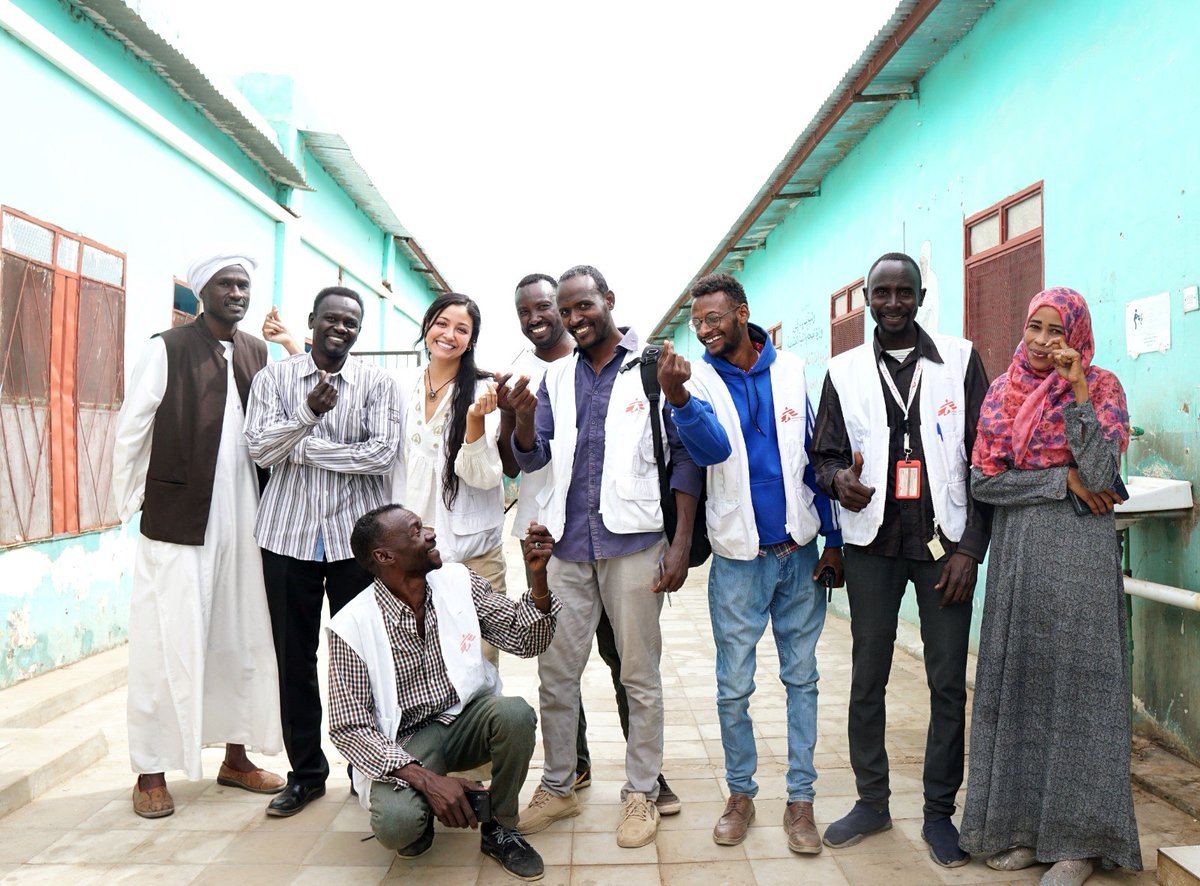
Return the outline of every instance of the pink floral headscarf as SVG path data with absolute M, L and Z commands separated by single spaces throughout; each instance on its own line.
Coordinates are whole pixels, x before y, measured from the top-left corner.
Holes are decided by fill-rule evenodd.
M 1031 369 L 1023 339 L 1018 345 L 1008 370 L 992 382 L 981 410 L 978 431 L 972 455 L 972 463 L 990 476 L 1012 469 L 1036 469 L 1075 464 L 1066 440 L 1063 407 L 1074 402 L 1069 382 L 1052 369 L 1043 374 Z M 1044 306 L 1054 307 L 1062 318 L 1067 345 L 1080 353 L 1089 391 L 1089 396 L 1105 437 L 1117 443 L 1122 453 L 1128 446 L 1128 415 L 1123 387 L 1113 373 L 1091 365 L 1095 347 L 1089 311 L 1082 295 L 1072 289 L 1059 287 L 1042 291 L 1032 299 L 1026 320 Z

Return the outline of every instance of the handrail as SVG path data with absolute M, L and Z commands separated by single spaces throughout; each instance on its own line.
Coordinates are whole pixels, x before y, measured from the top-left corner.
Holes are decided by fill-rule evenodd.
M 1124 580 L 1124 589 L 1126 594 L 1185 609 L 1200 611 L 1200 593 L 1193 592 L 1182 588 L 1160 584 L 1126 576 Z

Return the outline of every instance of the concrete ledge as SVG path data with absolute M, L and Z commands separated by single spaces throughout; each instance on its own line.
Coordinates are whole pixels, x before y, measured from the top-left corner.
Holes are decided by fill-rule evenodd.
M 128 645 L 123 644 L 117 647 L 0 690 L 0 729 L 37 728 L 126 684 L 128 664 Z
M 1192 763 L 1174 755 L 1161 747 L 1139 736 L 1135 736 L 1131 765 L 1131 780 L 1141 788 L 1169 803 L 1194 818 L 1200 818 L 1200 770 Z
M 0 729 L 0 818 L 27 804 L 65 779 L 89 767 L 107 755 L 108 745 L 102 731 L 70 728 L 41 727 L 32 729 Z
M 1200 883 L 1200 846 L 1160 848 L 1157 854 L 1157 865 L 1156 882 L 1165 886 L 1193 886 Z

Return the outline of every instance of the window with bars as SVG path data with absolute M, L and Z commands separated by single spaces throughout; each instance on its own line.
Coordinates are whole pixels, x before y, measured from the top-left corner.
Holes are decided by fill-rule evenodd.
M 1032 297 L 1043 288 L 1043 189 L 1039 182 L 966 219 L 964 225 L 965 334 L 979 350 L 989 381 L 1006 370 L 1022 334 L 1028 305 Z
M 125 255 L 11 209 L 0 206 L 0 547 L 119 524 L 112 492 L 112 456 L 117 413 L 123 400 L 123 368 L 125 289 Z
M 830 323 L 831 357 L 865 343 L 864 293 L 865 279 L 861 278 L 832 294 L 830 301 Z

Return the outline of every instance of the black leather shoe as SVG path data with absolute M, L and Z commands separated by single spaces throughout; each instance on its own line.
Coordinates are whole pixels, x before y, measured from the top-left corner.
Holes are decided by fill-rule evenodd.
M 289 783 L 269 804 L 266 811 L 269 816 L 280 817 L 286 817 L 294 815 L 303 810 L 311 801 L 324 796 L 325 792 L 325 785 L 306 786 L 295 783 Z

